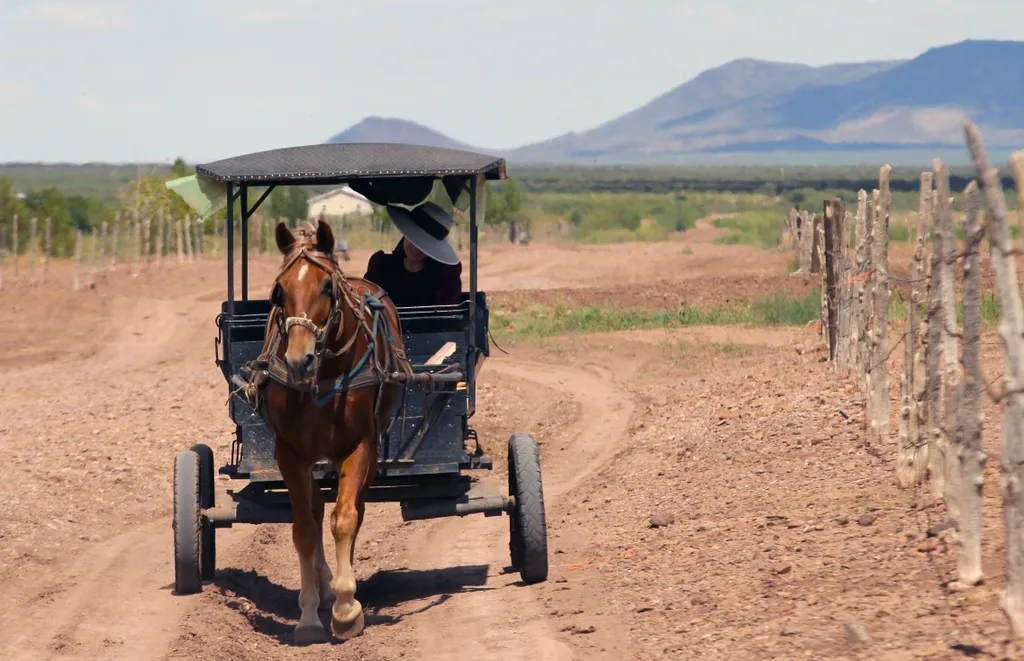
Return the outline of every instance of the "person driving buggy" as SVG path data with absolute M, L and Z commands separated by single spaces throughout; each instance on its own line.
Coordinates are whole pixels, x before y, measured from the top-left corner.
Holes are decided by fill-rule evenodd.
M 447 237 L 454 223 L 453 218 L 434 202 L 426 202 L 410 210 L 392 205 L 385 206 L 390 218 L 403 237 L 391 252 L 378 251 L 370 257 L 364 278 L 382 287 L 397 307 L 441 305 L 458 305 L 461 301 L 462 288 L 461 277 L 462 265 Z

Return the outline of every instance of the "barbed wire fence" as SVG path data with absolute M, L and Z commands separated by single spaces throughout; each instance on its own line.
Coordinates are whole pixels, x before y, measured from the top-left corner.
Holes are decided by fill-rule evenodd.
M 998 455 L 1004 509 L 1006 586 L 1001 604 L 1014 636 L 1024 636 L 1024 312 L 1014 258 L 1023 253 L 1012 246 L 1006 201 L 998 173 L 988 161 L 980 132 L 968 121 L 964 134 L 978 176 L 961 192 L 965 211 L 961 220 L 962 243 L 955 230 L 949 171 L 940 159 L 933 159 L 932 172 L 922 172 L 918 213 L 909 230 L 916 236 L 909 277 L 891 275 L 888 253 L 890 209 L 889 165 L 880 168 L 879 187 L 870 193 L 860 190 L 854 223 L 839 199 L 824 200 L 821 218 L 823 234 L 822 334 L 834 370 L 857 383 L 865 395 L 864 431 L 872 442 L 896 443 L 895 481 L 903 489 L 927 488 L 931 496 L 945 506 L 947 520 L 943 525 L 958 548 L 956 577 L 947 584 L 951 589 L 969 589 L 983 582 L 981 512 L 987 454 L 982 444 L 982 394 L 1003 408 L 1001 443 Z M 981 249 L 988 238 L 999 313 L 999 340 L 982 342 Z M 894 282 L 909 290 L 903 330 L 890 339 L 890 299 Z M 903 348 L 895 439 L 890 432 L 891 407 L 889 381 L 893 353 Z M 1005 358 L 1004 370 L 992 379 L 981 373 L 981 347 L 999 344 Z M 813 241 L 805 231 L 793 232 L 801 267 L 810 266 Z M 1017 191 L 1024 209 L 1024 151 L 1010 160 Z M 796 223 L 793 211 L 783 223 L 787 234 Z M 957 289 L 963 325 L 958 316 Z

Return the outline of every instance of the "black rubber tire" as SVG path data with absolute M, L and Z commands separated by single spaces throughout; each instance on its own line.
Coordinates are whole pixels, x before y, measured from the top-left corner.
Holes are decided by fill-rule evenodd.
M 190 449 L 199 456 L 200 485 L 199 494 L 199 500 L 200 508 L 205 509 L 213 508 L 215 503 L 214 462 L 212 449 L 204 444 L 196 444 Z M 207 523 L 203 523 L 201 534 L 201 580 L 213 580 L 215 576 L 216 564 L 216 530 Z
M 531 584 L 546 580 L 548 573 L 548 559 L 545 511 L 538 444 L 532 436 L 524 432 L 516 432 L 510 438 L 508 448 L 509 493 L 515 500 L 515 505 L 510 514 L 510 548 L 512 567 L 519 572 L 524 583 Z
M 174 467 L 174 516 L 173 520 L 175 573 L 175 591 L 179 594 L 198 594 L 202 589 L 201 554 L 201 538 L 202 524 L 200 516 L 200 459 L 198 454 L 192 450 L 180 451 L 176 456 Z

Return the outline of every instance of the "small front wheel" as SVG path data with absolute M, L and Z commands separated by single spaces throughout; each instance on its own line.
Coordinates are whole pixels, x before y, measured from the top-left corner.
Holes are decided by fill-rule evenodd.
M 510 547 L 512 567 L 519 571 L 524 583 L 531 584 L 546 580 L 548 573 L 548 561 L 546 523 L 538 444 L 532 436 L 523 432 L 517 432 L 509 439 L 508 456 L 509 492 L 514 499 L 514 506 L 510 512 Z
M 175 591 L 180 594 L 192 594 L 202 591 L 201 537 L 203 528 L 200 513 L 200 486 L 201 480 L 200 457 L 194 450 L 187 450 L 178 453 L 175 459 L 174 470 L 174 508 L 173 519 L 175 574 Z

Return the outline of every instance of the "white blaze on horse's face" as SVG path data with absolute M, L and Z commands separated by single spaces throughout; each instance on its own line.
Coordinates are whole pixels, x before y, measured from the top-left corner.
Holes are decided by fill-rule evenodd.
M 307 320 L 320 330 L 328 323 L 331 312 L 332 282 L 330 276 L 320 269 L 306 264 L 296 264 L 288 275 L 282 278 L 285 291 L 283 310 L 286 318 L 301 318 Z M 306 324 L 291 324 L 287 331 L 287 345 L 284 360 L 296 379 L 305 380 L 315 375 L 317 359 L 316 333 Z

